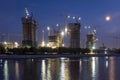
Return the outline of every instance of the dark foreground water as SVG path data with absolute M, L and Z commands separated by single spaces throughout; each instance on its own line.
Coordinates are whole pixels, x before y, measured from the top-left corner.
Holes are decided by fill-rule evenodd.
M 28 59 L 10 60 L 6 60 L 0 59 L 0 80 L 120 80 L 120 57 L 86 57 L 77 59 L 65 58 L 53 58 L 35 59 Z

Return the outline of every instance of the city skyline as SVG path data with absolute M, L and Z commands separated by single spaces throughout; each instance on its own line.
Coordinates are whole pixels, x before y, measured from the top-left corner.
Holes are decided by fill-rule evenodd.
M 97 0 L 89 1 L 90 0 L 80 1 L 79 0 L 73 1 L 69 0 L 64 1 L 64 0 L 58 1 L 52 0 L 54 1 L 43 0 L 39 1 L 39 0 L 34 1 L 30 0 L 22 1 L 11 0 L 13 1 L 5 0 L 0 2 L 1 5 L 0 9 L 1 11 L 0 16 L 1 20 L 0 27 L 0 34 L 7 33 L 18 34 L 22 34 L 22 27 L 21 16 L 22 18 L 25 14 L 24 9 L 25 5 L 27 6 L 30 13 L 32 12 L 33 13 L 33 17 L 37 20 L 39 24 L 38 28 L 39 32 L 38 33 L 39 43 L 41 40 L 41 31 L 43 27 L 47 30 L 47 26 L 53 26 L 50 28 L 53 28 L 55 24 L 59 23 L 60 24 L 64 24 L 65 20 L 66 19 L 62 16 L 59 15 L 61 14 L 70 15 L 74 16 L 81 17 L 81 22 L 80 20 L 81 26 L 81 34 L 82 38 L 80 39 L 84 40 L 86 36 L 85 35 L 90 31 L 85 29 L 84 30 L 84 26 L 96 26 L 98 39 L 98 43 L 100 47 L 103 44 L 101 43 L 105 43 L 106 46 L 111 48 L 112 47 L 120 47 L 120 46 L 115 44 L 119 44 L 119 31 L 120 21 L 119 23 L 120 14 L 119 3 L 120 1 L 118 0 L 116 2 L 111 0 L 107 0 L 95 1 Z M 110 16 L 111 18 L 111 20 L 110 21 L 106 21 L 105 18 L 106 16 Z M 67 19 L 67 22 L 75 22 L 75 21 L 71 19 Z

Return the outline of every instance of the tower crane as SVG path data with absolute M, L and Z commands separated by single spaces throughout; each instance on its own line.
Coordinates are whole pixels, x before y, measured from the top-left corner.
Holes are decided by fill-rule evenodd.
M 64 26 L 65 32 L 68 32 L 67 23 L 67 19 L 73 19 L 77 22 L 75 23 L 81 23 L 79 22 L 81 19 L 81 17 L 73 16 L 62 14 L 60 15 L 63 16 L 65 19 L 65 28 Z
M 30 15 L 28 10 L 26 6 L 25 9 L 25 15 L 27 19 L 29 16 Z
M 65 22 L 67 22 L 67 19 L 74 19 L 78 24 L 81 19 L 81 17 L 73 16 L 62 14 L 60 15 L 63 16 L 65 18 Z

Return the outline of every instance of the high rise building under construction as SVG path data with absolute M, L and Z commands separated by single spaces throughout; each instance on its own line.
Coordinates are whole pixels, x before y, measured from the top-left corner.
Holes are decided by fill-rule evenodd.
M 69 23 L 68 26 L 69 26 L 70 40 L 70 48 L 80 48 L 80 23 Z
M 86 48 L 91 49 L 95 49 L 95 42 L 96 44 L 95 39 L 95 35 L 93 34 L 87 34 L 86 37 L 87 38 L 86 43 Z
M 22 20 L 23 34 L 23 42 L 22 40 L 23 47 L 37 47 L 37 33 L 38 25 L 35 19 L 34 20 L 32 15 L 29 15 L 29 13 L 26 7 L 25 9 L 26 14 L 23 18 L 22 16 Z

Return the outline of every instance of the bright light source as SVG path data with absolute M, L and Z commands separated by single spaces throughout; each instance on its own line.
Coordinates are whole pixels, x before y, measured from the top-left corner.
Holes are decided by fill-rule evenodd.
M 50 27 L 48 25 L 47 30 L 50 30 Z
M 96 33 L 96 29 L 92 30 Z
M 49 47 L 49 43 L 48 42 L 47 47 Z
M 110 19 L 110 16 L 106 16 L 105 20 L 108 21 L 110 21 L 111 17 Z
M 65 28 L 65 32 L 66 34 L 68 30 L 66 26 Z
M 94 45 L 92 48 L 93 50 L 96 49 Z
M 20 45 L 16 42 L 14 44 L 16 45 L 14 47 L 16 48 Z
M 81 17 L 79 17 L 78 20 L 81 20 Z
M 67 16 L 67 18 L 70 18 L 70 16 Z
M 17 41 L 16 43 L 15 41 L 15 45 L 18 45 Z
M 25 8 L 26 18 L 28 18 L 29 14 L 28 10 L 29 9 Z
M 89 25 L 88 28 L 91 28 Z
M 66 44 L 62 44 L 62 47 L 66 46 L 64 45 Z
M 62 57 L 59 59 L 63 60 L 66 58 Z
M 64 36 L 64 32 L 62 30 L 61 35 Z
M 45 47 L 45 42 L 43 40 L 41 46 L 44 47 Z
M 59 25 L 60 24 L 56 24 L 57 28 Z
M 75 16 L 73 16 L 73 19 L 75 19 Z
M 7 43 L 5 40 L 4 44 L 6 45 Z

